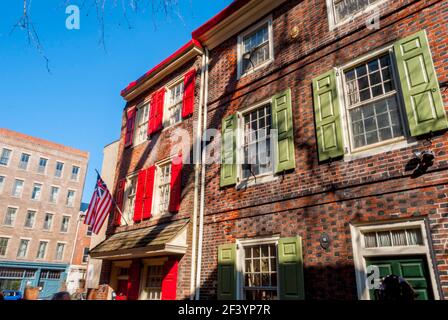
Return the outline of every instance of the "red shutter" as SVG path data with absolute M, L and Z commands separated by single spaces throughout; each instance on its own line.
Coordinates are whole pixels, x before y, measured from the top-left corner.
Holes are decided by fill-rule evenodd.
M 123 202 L 124 194 L 126 183 L 126 179 L 123 179 L 119 181 L 117 188 L 116 195 L 115 199 L 116 205 L 120 210 L 123 210 Z M 115 206 L 115 225 L 120 227 L 121 223 L 121 215 L 118 209 Z
M 127 111 L 126 131 L 125 138 L 125 147 L 127 147 L 132 146 L 133 142 L 134 135 L 134 131 L 136 112 L 136 108 L 134 107 Z
M 184 93 L 183 100 L 182 117 L 185 118 L 193 114 L 194 109 L 195 87 L 196 74 L 196 70 L 194 69 L 187 73 L 184 78 Z
M 143 219 L 146 220 L 151 218 L 152 214 L 152 204 L 153 198 L 154 182 L 156 166 L 152 166 L 147 170 L 146 181 L 145 194 L 143 204 Z
M 141 265 L 139 261 L 137 260 L 133 260 L 131 266 L 129 270 L 128 291 L 128 300 L 138 300 L 139 296 L 140 283 Z
M 179 261 L 175 258 L 171 258 L 164 264 L 164 277 L 162 283 L 162 300 L 176 300 L 177 296 L 177 285 L 178 271 L 178 267 Z
M 143 206 L 145 193 L 145 189 L 147 170 L 141 170 L 138 175 L 137 186 L 135 201 L 134 216 L 133 220 L 135 221 L 133 222 L 140 222 L 142 218 L 143 210 Z
M 150 109 L 148 125 L 148 131 L 147 129 L 148 136 L 152 135 L 154 131 L 154 120 L 156 105 L 157 97 L 156 99 L 157 93 L 154 93 L 151 98 L 150 105 Z
M 154 134 L 163 129 L 163 116 L 164 104 L 165 94 L 165 90 L 164 88 L 160 90 L 153 94 L 150 113 L 150 119 L 149 124 L 148 131 L 150 135 Z
M 174 158 L 172 162 L 171 173 L 170 195 L 169 212 L 175 213 L 179 211 L 180 207 L 181 198 L 182 178 L 182 165 L 183 167 L 182 159 L 182 155 L 178 155 L 180 156 Z

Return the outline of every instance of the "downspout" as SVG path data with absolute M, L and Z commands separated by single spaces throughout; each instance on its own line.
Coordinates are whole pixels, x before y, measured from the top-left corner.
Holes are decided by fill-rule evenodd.
M 190 300 L 194 300 L 196 291 L 195 285 L 196 267 L 196 259 L 197 237 L 197 224 L 199 193 L 199 178 L 201 167 L 201 160 L 200 156 L 201 152 L 202 123 L 202 107 L 204 100 L 204 90 L 205 68 L 205 55 L 202 55 L 201 76 L 200 85 L 200 89 L 199 104 L 197 126 L 195 142 L 195 149 L 193 159 L 195 163 L 195 181 L 193 217 L 192 226 L 193 224 L 192 237 L 191 270 L 190 285 Z
M 72 256 L 71 254 L 70 265 L 74 264 L 73 263 L 73 261 L 75 253 L 77 241 L 77 239 L 79 232 L 80 225 L 82 217 L 82 213 L 80 212 L 78 215 L 77 223 L 77 227 L 74 241 L 73 245 Z
M 202 145 L 202 154 L 201 187 L 200 209 L 199 224 L 198 252 L 197 264 L 196 287 L 196 300 L 200 300 L 201 273 L 202 265 L 203 234 L 204 215 L 205 203 L 205 183 L 206 165 L 205 167 L 206 159 L 206 148 L 207 142 L 203 138 Z M 208 107 L 208 91 L 209 69 L 209 52 L 207 47 L 205 47 L 205 73 L 204 96 L 204 112 L 203 132 L 205 133 L 207 129 Z

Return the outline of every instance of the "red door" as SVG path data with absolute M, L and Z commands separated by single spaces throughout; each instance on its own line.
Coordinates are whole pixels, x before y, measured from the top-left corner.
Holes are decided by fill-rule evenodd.
M 116 293 L 116 300 L 127 300 L 128 290 L 128 281 L 126 280 L 118 280 L 117 288 Z

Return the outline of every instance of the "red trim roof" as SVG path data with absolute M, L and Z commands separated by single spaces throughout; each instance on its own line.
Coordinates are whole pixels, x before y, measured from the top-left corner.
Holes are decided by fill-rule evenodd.
M 213 28 L 218 24 L 236 12 L 252 0 L 234 0 L 232 3 L 204 24 L 193 32 L 192 35 L 193 39 L 199 39 L 199 37 Z
M 157 65 L 151 69 L 138 79 L 130 83 L 126 88 L 121 91 L 121 96 L 125 96 L 128 93 L 135 87 L 142 82 L 155 74 L 160 71 L 169 64 L 177 59 L 184 54 L 189 50 L 194 47 L 202 49 L 202 46 L 198 40 L 192 39 L 174 53 Z

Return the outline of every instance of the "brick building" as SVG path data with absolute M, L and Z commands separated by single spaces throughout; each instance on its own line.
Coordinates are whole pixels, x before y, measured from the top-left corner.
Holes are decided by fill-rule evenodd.
M 392 273 L 407 278 L 418 294 L 418 299 L 448 299 L 448 171 L 447 144 L 448 68 L 448 2 L 436 0 L 421 1 L 271 0 L 237 0 L 192 34 L 209 52 L 207 127 L 222 130 L 223 165 L 208 165 L 206 169 L 204 230 L 200 299 L 373 299 L 373 294 L 368 289 L 366 276 L 377 269 L 382 276 Z M 278 134 L 278 141 L 270 142 L 275 128 Z
M 89 155 L 85 152 L 65 146 L 5 129 L 0 129 L 0 289 L 24 290 L 26 285 L 38 286 L 42 288 L 40 297 L 47 297 L 64 287 L 73 250 L 77 227 L 77 221 L 83 190 Z

